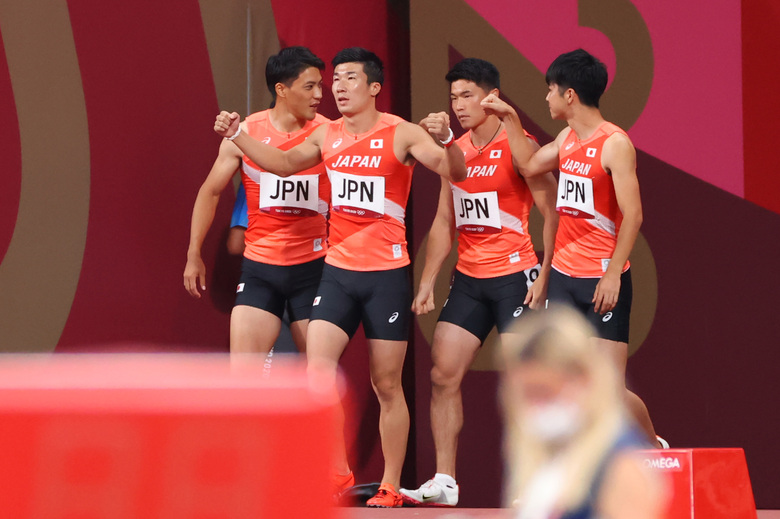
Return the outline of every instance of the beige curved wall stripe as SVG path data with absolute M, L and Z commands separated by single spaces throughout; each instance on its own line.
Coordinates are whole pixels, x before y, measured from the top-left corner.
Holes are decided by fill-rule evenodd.
M 654 67 L 653 49 L 648 29 L 636 7 L 628 0 L 579 0 L 579 25 L 590 27 L 604 33 L 611 42 L 615 52 L 617 65 L 612 84 L 602 99 L 603 114 L 609 120 L 627 130 L 634 124 L 641 114 L 648 100 L 652 86 Z
M 449 93 L 444 77 L 448 70 L 449 46 L 465 56 L 483 58 L 494 63 L 501 71 L 502 92 L 521 107 L 530 118 L 550 135 L 556 135 L 563 127 L 563 123 L 551 120 L 545 99 L 546 91 L 543 74 L 498 32 L 463 0 L 416 0 L 410 3 L 412 120 L 418 120 L 431 111 L 447 110 Z M 580 24 L 600 30 L 609 38 L 615 50 L 618 70 L 609 91 L 603 96 L 604 115 L 627 130 L 636 120 L 646 105 L 652 83 L 653 71 L 652 47 L 647 28 L 635 7 L 627 0 L 579 0 Z M 634 293 L 629 350 L 634 353 L 649 334 L 657 304 L 657 276 L 652 252 L 641 233 L 631 256 Z M 495 369 L 493 358 L 498 336 L 494 330 L 475 360 L 472 369 Z M 438 309 L 446 298 L 449 279 L 441 273 L 434 289 Z M 431 342 L 436 319 L 434 315 L 418 317 L 418 323 L 426 339 Z M 534 210 L 530 224 L 534 243 L 541 244 L 541 216 Z M 417 255 L 415 263 L 415 288 L 419 282 L 425 253 Z M 454 246 L 453 252 L 442 267 L 442 273 L 451 271 L 457 259 Z M 425 250 L 425 240 L 420 250 Z
M 265 65 L 269 56 L 279 51 L 279 42 L 272 7 L 270 0 L 200 0 L 200 7 L 218 102 L 221 110 L 236 111 L 245 116 L 248 110 L 253 112 L 268 108 L 272 98 L 265 85 Z
M 0 24 L 18 116 L 22 159 L 22 181 L 17 221 L 7 253 L 0 267 L 0 351 L 52 351 L 57 343 L 67 320 L 79 279 L 86 239 L 90 190 L 90 148 L 84 94 L 67 5 L 64 0 L 27 0 L 23 2 L 0 2 Z

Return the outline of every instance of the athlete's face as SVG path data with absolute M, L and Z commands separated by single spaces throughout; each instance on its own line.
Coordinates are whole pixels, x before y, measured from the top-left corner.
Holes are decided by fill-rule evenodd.
M 548 87 L 548 92 L 546 98 L 552 119 L 556 120 L 559 119 L 565 119 L 565 114 L 568 107 L 565 96 L 566 91 L 563 91 L 556 83 L 551 83 Z
M 484 111 L 480 103 L 489 93 L 472 81 L 460 79 L 451 83 L 451 106 L 454 113 L 462 127 L 467 130 L 474 129 L 487 120 L 487 116 Z M 490 92 L 497 93 L 496 88 Z
M 369 84 L 367 76 L 364 71 L 362 63 L 341 63 L 334 68 L 332 90 L 338 108 L 341 114 L 348 115 L 359 113 L 373 106 L 374 99 L 381 89 L 381 85 L 375 82 Z
M 298 119 L 313 120 L 316 114 L 323 95 L 322 86 L 322 77 L 320 71 L 315 67 L 309 67 L 302 72 L 293 82 L 289 87 L 283 85 L 282 91 L 277 93 L 277 96 L 283 94 L 289 111 Z

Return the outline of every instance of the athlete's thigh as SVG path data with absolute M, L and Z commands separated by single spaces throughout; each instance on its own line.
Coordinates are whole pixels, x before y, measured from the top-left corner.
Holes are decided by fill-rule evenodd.
M 289 324 L 290 333 L 295 344 L 298 350 L 302 353 L 306 353 L 306 342 L 309 320 L 307 319 L 300 319 Z
M 307 361 L 307 372 L 310 383 L 315 388 L 329 388 L 338 387 L 339 360 L 349 341 L 349 337 L 341 328 L 330 322 L 322 320 L 309 321 L 307 333 L 306 355 Z
M 279 335 L 281 327 L 281 319 L 272 313 L 254 307 L 243 305 L 236 305 L 232 310 L 230 324 L 230 347 L 231 353 L 267 353 L 273 346 Z
M 394 340 L 368 339 L 369 355 L 369 363 L 372 382 L 376 384 L 381 381 L 392 384 L 396 383 L 400 385 L 404 361 L 407 349 L 407 340 L 398 341 Z
M 244 258 L 242 265 L 242 270 L 236 292 L 235 306 L 250 306 L 273 314 L 280 319 L 284 312 L 285 296 L 277 290 L 273 283 L 278 276 L 278 267 L 257 262 Z
M 326 264 L 322 272 L 322 277 L 314 299 L 310 317 L 309 330 L 307 334 L 307 349 L 311 343 L 310 339 L 312 326 L 316 321 L 326 321 L 341 329 L 349 339 L 354 335 L 360 323 L 361 311 L 358 300 L 355 296 L 353 286 L 355 282 L 355 272 L 337 268 Z
M 628 344 L 625 342 L 609 340 L 597 337 L 593 337 L 593 341 L 594 347 L 604 351 L 612 360 L 622 380 L 625 381 L 625 376 L 628 354 Z
M 461 328 L 475 337 L 482 343 L 495 325 L 495 320 L 491 309 L 487 301 L 483 300 L 478 280 L 456 271 L 448 297 L 444 304 L 438 319 L 439 323 L 448 323 Z
M 498 332 L 502 334 L 508 332 L 518 319 L 521 319 L 524 314 L 531 311 L 529 307 L 524 302 L 530 286 L 538 275 L 539 267 L 538 265 L 529 269 L 490 280 L 490 284 L 485 287 L 492 302 L 491 306 Z
M 432 361 L 437 374 L 449 378 L 454 377 L 461 379 L 469 369 L 482 343 L 481 339 L 462 327 L 446 321 L 439 321 L 434 330 L 433 342 L 431 350 Z
M 408 273 L 408 268 L 403 268 L 383 271 L 359 273 L 365 282 L 361 284 L 362 320 L 366 338 L 390 341 L 407 341 L 410 322 L 411 290 Z
M 321 367 L 326 367 L 335 369 L 341 356 L 349 341 L 350 337 L 338 326 L 328 321 L 322 320 L 314 320 L 309 322 L 307 331 L 306 352 L 307 360 L 310 366 L 315 364 Z

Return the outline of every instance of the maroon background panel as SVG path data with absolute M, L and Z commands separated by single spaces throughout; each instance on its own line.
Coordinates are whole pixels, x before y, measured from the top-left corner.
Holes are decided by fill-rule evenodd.
M 69 3 L 73 32 L 81 70 L 90 133 L 91 187 L 89 225 L 81 275 L 71 313 L 57 349 L 65 351 L 129 342 L 181 346 L 187 349 L 227 349 L 227 311 L 232 304 L 232 287 L 219 281 L 220 266 L 217 256 L 219 232 L 212 232 L 204 246 L 204 257 L 215 275 L 205 295 L 213 304 L 193 300 L 183 289 L 182 273 L 186 258 L 191 210 L 198 189 L 216 155 L 219 141 L 211 129 L 217 105 L 198 3 L 137 0 L 108 9 L 103 1 L 87 0 Z M 230 204 L 222 203 L 213 228 L 228 227 Z
M 775 120 L 780 111 L 780 97 L 770 94 L 766 87 L 780 83 L 780 68 L 776 64 L 776 58 L 780 53 L 780 38 L 777 33 L 780 22 L 780 4 L 773 0 L 743 0 L 742 5 L 743 113 L 745 172 L 745 198 L 780 214 L 780 176 L 773 167 L 777 145 L 777 132 L 774 128 Z
M 11 240 L 16 222 L 21 186 L 21 150 L 18 121 L 4 45 L 0 33 L 0 119 L 3 123 L 4 127 L 0 141 L 0 155 L 2 162 L 0 169 L 0 231 L 0 264 L 5 255 Z

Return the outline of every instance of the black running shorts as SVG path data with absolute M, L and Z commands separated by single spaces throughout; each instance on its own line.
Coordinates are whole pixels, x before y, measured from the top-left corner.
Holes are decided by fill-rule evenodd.
M 552 269 L 548 289 L 548 299 L 549 303 L 567 304 L 580 311 L 596 329 L 599 337 L 609 340 L 628 343 L 631 306 L 633 293 L 630 269 L 621 275 L 621 285 L 618 297 L 618 301 L 614 309 L 602 315 L 595 312 L 595 306 L 592 301 L 596 286 L 601 278 L 574 278 Z
M 303 264 L 288 266 L 279 266 L 257 262 L 244 258 L 242 265 L 242 271 L 236 294 L 235 306 L 243 305 L 262 309 L 282 318 L 286 304 L 290 322 L 309 319 L 313 300 L 320 280 L 325 258 L 320 258 Z
M 538 265 L 523 271 L 503 276 L 482 279 L 471 277 L 456 270 L 448 298 L 445 302 L 438 320 L 454 324 L 470 332 L 483 342 L 495 325 L 500 333 L 506 333 L 517 318 L 530 310 L 523 304 L 530 286 L 539 274 L 540 266 Z
M 326 264 L 323 270 L 322 277 L 312 308 L 311 320 L 320 319 L 333 323 L 346 332 L 349 337 L 353 336 L 362 321 L 366 338 L 373 339 L 404 341 L 408 340 L 411 298 L 409 271 L 408 267 L 382 271 L 350 271 Z

